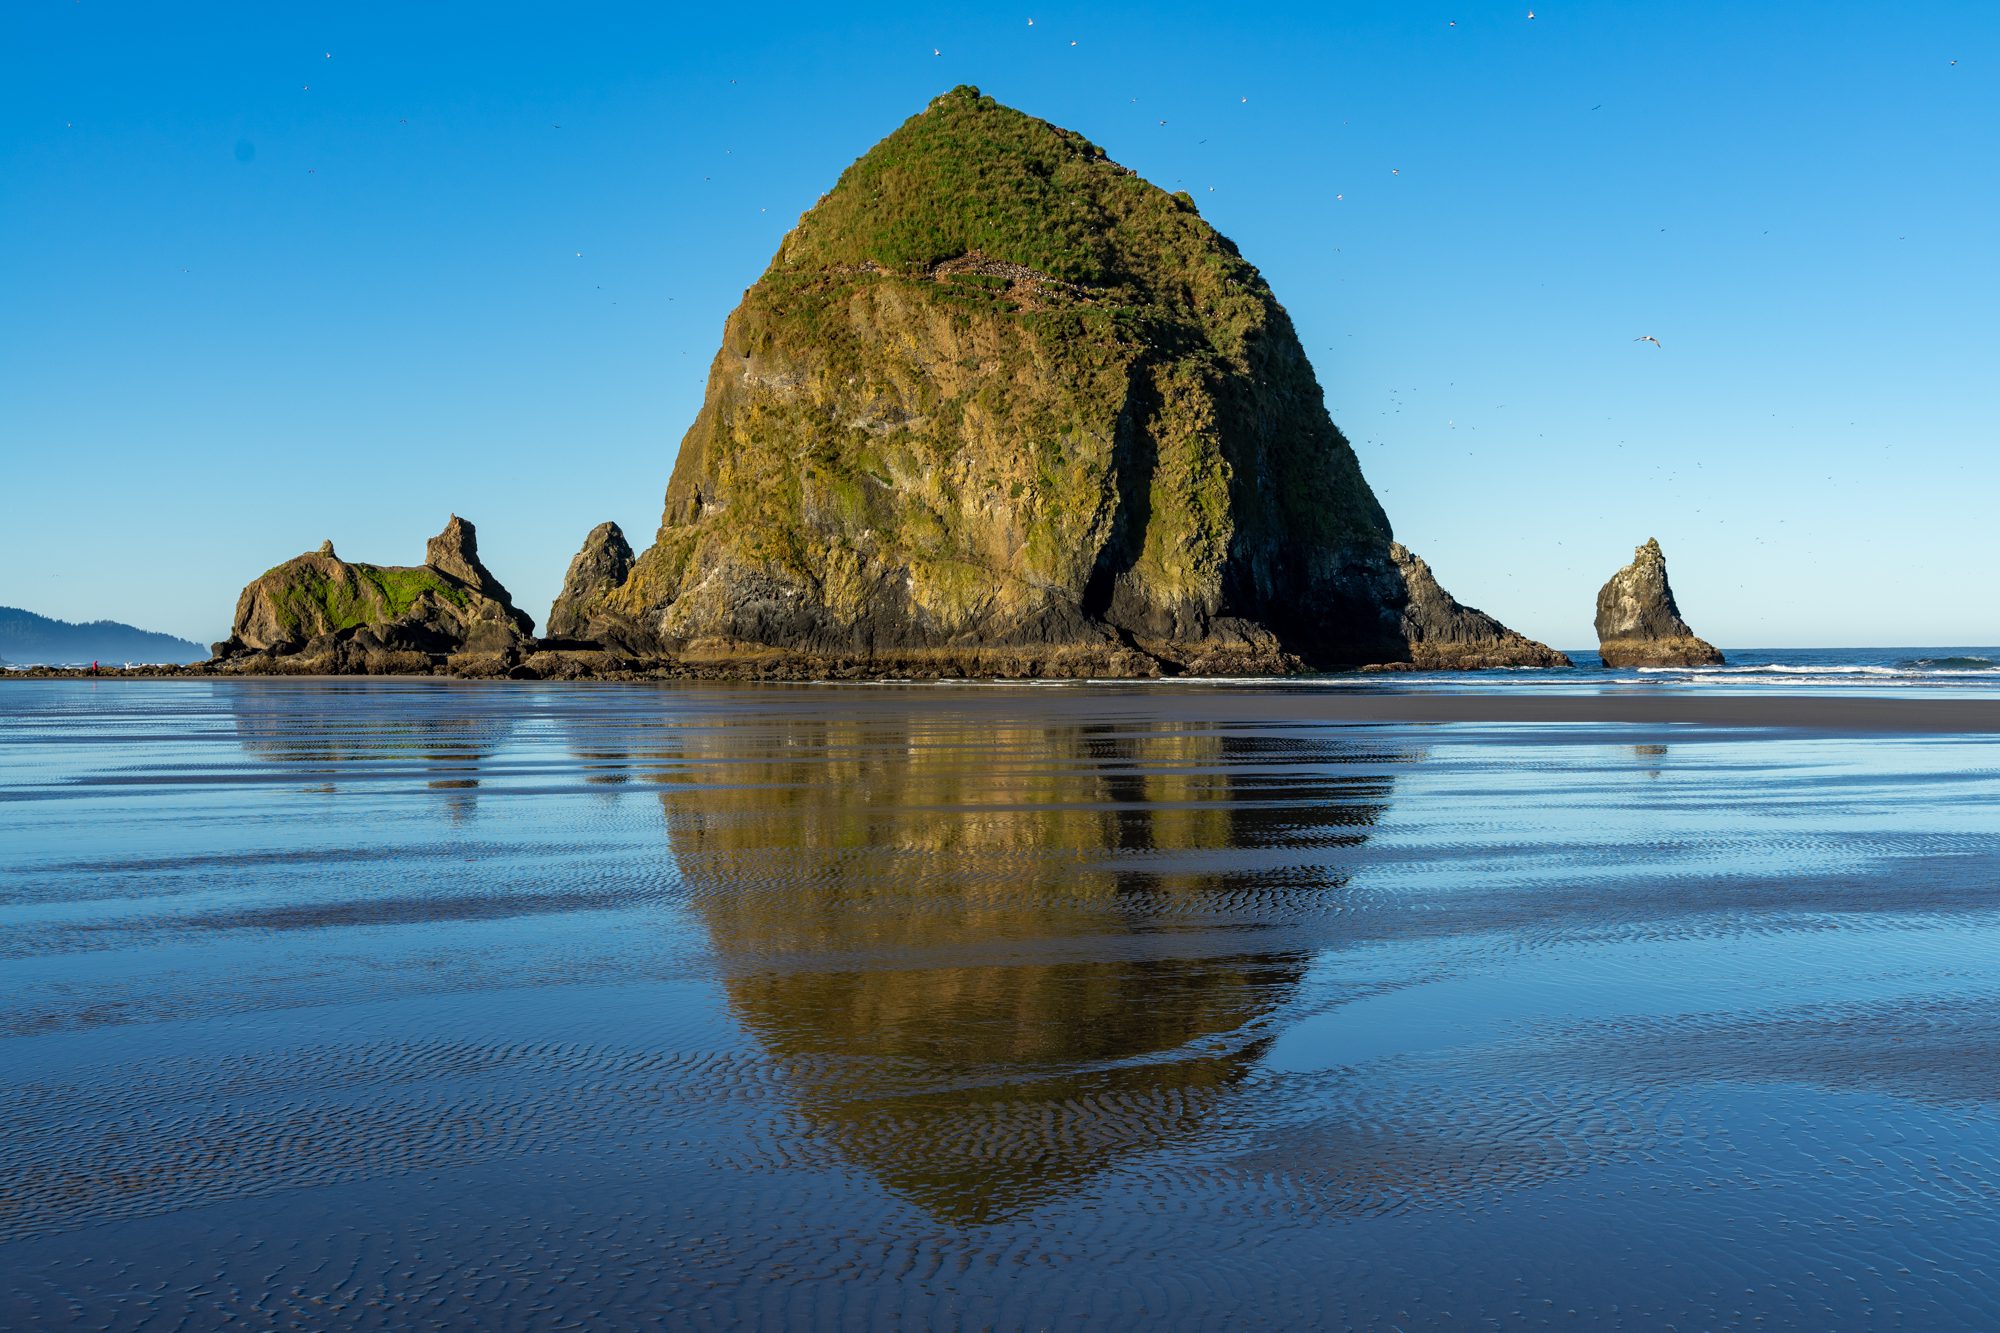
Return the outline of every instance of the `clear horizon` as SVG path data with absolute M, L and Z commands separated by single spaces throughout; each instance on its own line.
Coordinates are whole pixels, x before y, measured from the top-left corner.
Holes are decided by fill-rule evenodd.
M 1720 647 L 1936 647 L 2000 642 L 1985 510 L 2000 477 L 1983 320 L 2000 291 L 1989 231 L 2000 189 L 1990 126 L 2000 122 L 2000 11 L 1961 2 L 1892 13 L 1856 4 L 1630 6 L 1587 3 L 1270 8 L 1022 6 L 947 17 L 913 5 L 838 16 L 780 5 L 749 25 L 733 14 L 612 5 L 577 13 L 507 5 L 463 13 L 312 6 L 234 16 L 90 2 L 19 5 L 0 15 L 0 46 L 13 56 L 0 95 L 0 282 L 14 316 L 0 331 L 0 423 L 9 483 L 0 517 L 0 603 L 71 621 L 114 620 L 207 643 L 224 636 L 238 591 L 262 571 L 329 538 L 347 559 L 413 565 L 453 511 L 476 523 L 484 559 L 539 624 L 584 533 L 608 517 L 644 546 L 728 312 L 797 219 L 852 161 L 938 93 L 962 82 L 1083 135 L 1166 190 L 1183 189 L 1264 273 L 1296 324 L 1339 423 L 1398 531 L 1455 596 L 1560 649 L 1589 644 L 1595 591 L 1648 536 L 1660 538 L 1686 618 Z

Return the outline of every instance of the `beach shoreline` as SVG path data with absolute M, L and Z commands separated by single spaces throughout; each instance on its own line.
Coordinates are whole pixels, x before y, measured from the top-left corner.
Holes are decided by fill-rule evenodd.
M 1053 680 L 1047 681 L 882 680 L 776 681 L 681 678 L 553 681 L 414 676 L 225 676 L 127 671 L 0 673 L 18 683 L 162 681 L 227 685 L 253 690 L 294 687 L 406 688 L 655 689 L 754 698 L 759 708 L 844 716 L 917 709 L 1058 720 L 1067 715 L 1081 721 L 1115 715 L 1122 701 L 1163 719 L 1210 723 L 1600 725 L 1677 726 L 1838 734 L 2000 735 L 2000 698 L 1885 697 L 1812 691 L 1727 693 L 1663 686 L 1604 685 L 1595 692 L 1531 693 L 1517 689 L 1439 688 L 1374 679 L 1329 687 L 1325 679 L 1124 681 Z

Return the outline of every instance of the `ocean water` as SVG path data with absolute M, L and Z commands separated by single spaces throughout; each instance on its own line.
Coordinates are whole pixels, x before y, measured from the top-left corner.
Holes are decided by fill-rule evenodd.
M 1565 649 L 1577 666 L 1567 669 L 1521 669 L 1460 673 L 1413 673 L 1398 677 L 1410 688 L 1464 692 L 1498 689 L 1531 689 L 1549 692 L 1594 692 L 1635 687 L 1674 688 L 1679 690 L 1789 692 L 1804 689 L 1845 694 L 1922 693 L 2000 697 L 2000 647 L 1906 647 L 1896 648 L 1725 649 L 1726 664 L 1714 667 L 1607 669 L 1600 664 L 1595 648 Z M 1344 673 L 1318 678 L 1322 683 L 1357 688 L 1385 688 L 1374 677 Z
M 272 681 L 9 683 L 0 689 L 0 1327 L 259 1328 L 831 1327 L 1994 1328 L 2000 1307 L 2000 736 L 1843 735 L 1681 725 L 1301 722 L 1286 689 L 1245 689 L 1226 723 L 1203 715 L 1218 686 L 719 688 Z M 1738 689 L 1745 675 L 1667 681 L 1650 672 L 1593 689 Z M 1807 688 L 1913 688 L 1878 676 Z

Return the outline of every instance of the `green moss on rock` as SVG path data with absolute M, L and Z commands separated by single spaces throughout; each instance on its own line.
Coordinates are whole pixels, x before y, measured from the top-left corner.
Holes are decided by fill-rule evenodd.
M 263 573 L 240 595 L 225 656 L 245 651 L 292 653 L 315 641 L 350 638 L 366 630 L 373 649 L 447 652 L 471 644 L 490 649 L 527 638 L 534 621 L 513 607 L 503 588 L 478 560 L 473 526 L 456 516 L 430 545 L 425 566 L 401 567 L 345 562 L 335 555 L 330 542 Z
M 426 568 L 386 567 L 355 563 L 338 572 L 309 567 L 288 571 L 283 565 L 263 576 L 272 583 L 271 604 L 279 624 L 304 638 L 319 633 L 334 633 L 374 623 L 385 623 L 403 618 L 426 592 L 461 609 L 470 603 L 466 591 Z

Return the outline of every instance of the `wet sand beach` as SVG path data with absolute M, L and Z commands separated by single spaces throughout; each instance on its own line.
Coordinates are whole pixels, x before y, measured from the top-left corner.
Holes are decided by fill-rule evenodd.
M 606 1326 L 1723 1327 L 1992 1327 L 2000 1207 L 2000 700 L 1844 694 L 1173 685 L 751 687 L 125 680 L 12 682 L 0 690 L 0 1326 L 376 1328 Z
M 1720 692 L 1596 683 L 1588 676 L 1553 675 L 1549 687 L 1492 688 L 1489 673 L 1467 673 L 1456 677 L 1429 677 L 1419 685 L 1399 688 L 1394 675 L 1227 681 L 1089 682 L 908 682 L 799 684 L 672 682 L 650 688 L 759 700 L 773 711 L 813 713 L 944 709 L 969 715 L 1094 712 L 1103 700 L 1145 700 L 1158 715 L 1189 720 L 1287 721 L 1340 723 L 1580 723 L 1797 729 L 1850 733 L 1963 734 L 2000 732 L 2000 697 L 1891 697 L 1824 689 L 1808 693 Z M 522 682 L 313 676 L 209 681 L 182 679 L 181 686 L 259 689 L 292 686 L 518 690 Z M 71 670 L 64 678 L 107 687 L 160 681 L 140 674 L 110 673 L 97 677 Z M 640 688 L 617 682 L 559 682 L 549 689 Z M 0 676 L 20 688 L 49 677 Z M 1085 691 L 1086 702 L 1064 696 Z

